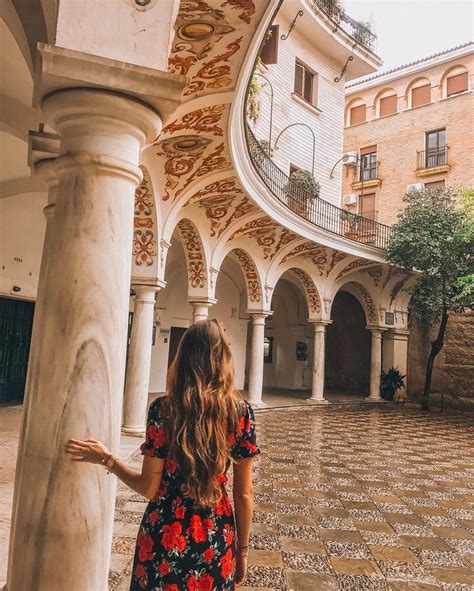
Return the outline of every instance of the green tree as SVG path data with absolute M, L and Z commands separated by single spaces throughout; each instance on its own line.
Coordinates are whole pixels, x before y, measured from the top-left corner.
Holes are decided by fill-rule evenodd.
M 421 321 L 437 326 L 437 334 L 432 342 L 427 362 L 422 400 L 422 410 L 429 410 L 429 399 L 434 361 L 444 345 L 445 334 L 450 313 L 459 313 L 474 306 L 474 277 L 473 273 L 474 245 L 474 209 L 472 201 L 473 191 L 441 187 L 433 190 L 409 191 L 404 198 L 405 207 L 399 215 L 398 221 L 393 227 L 393 234 L 387 250 L 387 261 L 417 275 L 417 281 L 412 293 L 410 309 Z

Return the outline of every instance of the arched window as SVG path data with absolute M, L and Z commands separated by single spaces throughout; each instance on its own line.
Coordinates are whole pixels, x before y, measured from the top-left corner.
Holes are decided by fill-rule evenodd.
M 467 68 L 461 64 L 448 70 L 443 76 L 441 84 L 442 90 L 442 97 L 447 98 L 466 91 L 469 89 L 469 77 Z
M 376 117 L 382 117 L 393 114 L 398 112 L 398 99 L 396 91 L 391 88 L 387 88 L 389 89 L 385 89 L 379 93 L 376 99 L 375 105 Z
M 419 78 L 410 84 L 408 88 L 407 96 L 408 104 L 408 108 L 414 108 L 426 104 L 431 103 L 431 83 L 429 79 L 425 78 Z
M 352 101 L 348 106 L 346 112 L 346 125 L 347 127 L 355 125 L 362 123 L 366 121 L 366 104 L 363 99 L 359 98 Z

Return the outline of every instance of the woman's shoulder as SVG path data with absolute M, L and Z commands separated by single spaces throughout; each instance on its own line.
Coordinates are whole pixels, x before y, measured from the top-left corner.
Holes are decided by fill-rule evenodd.
M 166 397 L 166 395 L 162 395 L 164 396 L 159 396 L 150 403 L 149 408 L 149 416 L 151 416 L 154 418 L 162 417 L 162 410 L 163 402 Z

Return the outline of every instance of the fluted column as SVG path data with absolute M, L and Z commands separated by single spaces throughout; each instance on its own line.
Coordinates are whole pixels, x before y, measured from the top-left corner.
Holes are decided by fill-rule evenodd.
M 317 402 L 327 402 L 324 398 L 325 368 L 325 348 L 326 326 L 331 322 L 327 321 L 312 321 L 314 328 L 313 362 L 312 373 L 312 391 L 310 401 Z
M 193 320 L 193 324 L 200 321 L 207 320 L 209 315 L 209 309 L 212 305 L 216 303 L 216 300 L 211 299 L 193 300 L 190 299 L 189 302 L 192 307 Z
M 370 373 L 370 393 L 368 399 L 375 401 L 381 401 L 382 399 L 380 395 L 380 381 L 382 365 L 382 333 L 386 330 L 379 327 L 368 327 L 368 329 L 371 333 L 371 350 Z
M 248 400 L 252 405 L 259 406 L 263 404 L 262 399 L 264 364 L 264 348 L 265 326 L 265 321 L 269 313 L 267 312 L 249 312 L 251 323 L 251 338 L 249 362 Z
M 153 323 L 155 300 L 155 293 L 160 290 L 160 286 L 138 285 L 132 283 L 132 288 L 135 292 L 133 317 L 130 343 L 127 362 L 124 401 L 122 432 L 131 435 L 139 435 L 144 434 L 148 404 L 149 382 L 152 348 Z
M 69 437 L 101 439 L 115 454 L 119 446 L 130 280 L 134 193 L 142 174 L 138 166 L 141 146 L 159 134 L 161 121 L 156 112 L 136 99 L 98 89 L 68 89 L 49 94 L 42 102 L 42 112 L 61 137 L 60 155 L 55 163 L 58 179 L 54 224 L 54 243 L 49 257 L 43 291 L 38 299 L 36 313 L 42 316 L 41 344 L 33 375 L 28 380 L 28 412 L 23 432 L 22 474 L 19 480 L 11 542 L 12 554 L 7 585 L 8 591 L 49 591 L 56 589 L 105 591 L 107 587 L 114 507 L 115 481 L 97 466 L 72 462 L 64 452 L 64 445 Z

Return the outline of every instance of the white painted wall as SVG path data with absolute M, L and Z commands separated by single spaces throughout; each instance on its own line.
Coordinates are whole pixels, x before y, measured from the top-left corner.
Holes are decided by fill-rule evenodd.
M 278 63 L 260 70 L 272 83 L 274 91 L 273 144 L 279 134 L 288 124 L 300 122 L 307 124 L 313 129 L 316 137 L 315 177 L 321 185 L 321 198 L 340 206 L 341 166 L 337 167 L 333 179 L 328 178 L 334 163 L 342 156 L 343 139 L 344 81 L 335 84 L 334 78 L 340 74 L 340 66 L 320 50 L 314 47 L 315 40 L 303 37 L 295 27 L 287 41 L 279 40 Z M 312 137 L 308 129 L 299 126 L 290 129 L 283 134 L 278 143 L 279 149 L 273 152 L 273 160 L 288 175 L 290 163 L 311 171 L 312 157 Z M 322 111 L 318 114 L 309 106 L 292 97 L 294 86 L 294 72 L 296 57 L 318 73 L 318 90 L 317 107 Z M 268 139 L 270 107 L 270 90 L 268 84 L 260 90 L 261 114 L 256 126 L 252 128 L 258 139 Z M 275 23 L 280 25 L 280 35 L 288 30 L 289 24 L 281 20 L 281 16 L 277 16 Z M 265 85 L 263 78 L 258 78 L 259 84 Z
M 32 299 L 36 298 L 38 280 L 42 254 L 46 222 L 43 213 L 43 209 L 47 203 L 47 196 L 42 194 L 27 194 L 7 198 L 0 200 L 0 295 L 7 295 L 15 297 Z M 21 287 L 21 291 L 13 292 L 13 286 Z

